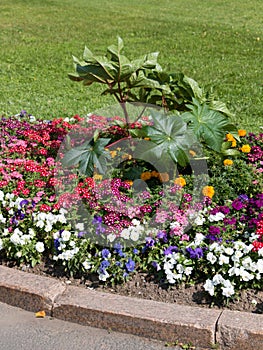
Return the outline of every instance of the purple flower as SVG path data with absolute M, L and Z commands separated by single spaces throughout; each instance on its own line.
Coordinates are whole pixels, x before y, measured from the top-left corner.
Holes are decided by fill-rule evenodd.
M 128 272 L 133 272 L 135 268 L 135 263 L 130 257 L 127 262 L 126 261 L 125 266 Z
M 249 198 L 246 194 L 242 194 L 238 196 L 238 200 L 239 198 L 242 202 L 246 202 L 250 199 Z
M 241 210 L 244 206 L 244 205 L 241 200 L 237 199 L 235 199 L 232 203 L 232 207 L 236 210 Z
M 146 240 L 146 245 L 147 247 L 151 247 L 154 246 L 155 241 L 154 240 L 152 237 L 146 237 L 145 242 Z
M 216 235 L 220 234 L 220 228 L 215 226 L 210 226 L 209 229 L 209 234 L 212 235 Z
M 168 255 L 173 253 L 174 252 L 178 252 L 179 250 L 177 246 L 170 246 L 164 250 L 164 255 Z
M 103 259 L 107 259 L 109 257 L 110 253 L 110 251 L 109 250 L 105 248 L 105 250 L 104 248 L 101 252 L 101 256 L 102 254 Z
M 167 233 L 164 231 L 160 231 L 158 232 L 156 237 L 159 239 L 160 239 L 164 240 L 162 241 L 166 243 L 168 241 L 167 237 Z
M 198 247 L 194 249 L 190 247 L 186 248 L 186 250 L 189 254 L 191 259 L 199 259 L 203 257 L 203 252 L 202 248 Z
M 114 253 L 118 254 L 120 257 L 125 257 L 126 255 L 122 250 L 123 247 L 122 246 L 120 243 L 116 243 L 114 246 Z
M 103 260 L 100 265 L 99 269 L 100 273 L 105 274 L 105 270 L 109 265 L 110 267 L 110 262 L 107 260 Z
M 25 199 L 23 199 L 20 203 L 20 205 L 21 207 L 25 205 L 28 205 L 29 203 L 29 201 Z

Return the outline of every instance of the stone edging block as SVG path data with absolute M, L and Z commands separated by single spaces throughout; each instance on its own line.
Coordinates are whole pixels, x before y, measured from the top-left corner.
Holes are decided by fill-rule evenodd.
M 191 343 L 198 349 L 211 349 L 214 344 L 219 350 L 263 350 L 263 315 L 244 312 L 226 310 L 222 311 L 212 309 L 173 304 L 123 296 L 67 285 L 53 278 L 41 276 L 6 267 L 0 265 L 0 301 L 33 312 L 44 310 L 47 314 L 59 319 L 84 325 L 107 329 L 170 342 L 179 341 L 183 343 Z

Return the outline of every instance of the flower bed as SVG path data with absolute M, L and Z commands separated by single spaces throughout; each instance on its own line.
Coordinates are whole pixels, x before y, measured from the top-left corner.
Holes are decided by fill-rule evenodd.
M 74 276 L 96 273 L 101 282 L 112 283 L 125 281 L 137 271 L 150 273 L 172 285 L 184 282 L 192 284 L 202 281 L 204 290 L 212 296 L 225 299 L 235 297 L 240 290 L 248 288 L 262 289 L 263 267 L 263 205 L 262 176 L 263 134 L 256 135 L 239 130 L 239 139 L 227 133 L 225 139 L 240 156 L 236 157 L 217 155 L 208 150 L 207 155 L 208 176 L 195 177 L 187 167 L 179 167 L 176 173 L 158 171 L 147 162 L 136 160 L 126 152 L 125 145 L 119 147 L 118 140 L 129 136 L 121 123 L 121 118 L 107 118 L 90 116 L 87 124 L 82 124 L 82 118 L 75 116 L 70 120 L 37 121 L 23 111 L 19 116 L 1 119 L 0 208 L 0 258 L 13 261 L 19 265 L 27 264 L 36 265 L 47 257 Z M 109 148 L 106 143 L 99 146 L 109 154 L 107 158 L 113 171 L 110 175 L 100 173 L 98 167 L 88 176 L 78 172 L 73 165 L 63 169 L 63 160 L 67 154 L 68 145 L 78 147 L 81 143 L 83 135 L 93 135 L 95 129 L 100 130 L 99 138 L 106 139 L 110 136 L 116 147 Z M 138 136 L 142 128 L 152 123 L 146 117 L 129 127 Z M 67 135 L 78 135 L 78 137 L 67 139 Z

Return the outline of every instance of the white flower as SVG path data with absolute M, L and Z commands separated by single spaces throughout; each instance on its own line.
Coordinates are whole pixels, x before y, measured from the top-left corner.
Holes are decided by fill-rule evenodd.
M 138 240 L 140 235 L 138 231 L 134 230 L 133 230 L 130 235 L 131 240 L 136 241 Z
M 100 273 L 99 276 L 99 280 L 104 281 L 106 281 L 109 276 L 110 276 L 107 271 L 104 271 L 104 273 Z
M 35 249 L 40 253 L 44 252 L 45 249 L 44 244 L 43 242 L 37 242 L 35 246 Z
M 214 215 L 210 214 L 208 218 L 208 219 L 210 222 L 219 221 L 223 220 L 225 216 L 223 213 L 219 212 Z
M 65 230 L 61 233 L 61 237 L 64 242 L 69 241 L 69 240 L 71 236 L 71 235 L 70 231 Z
M 222 289 L 222 295 L 226 296 L 224 297 L 229 297 L 235 294 L 234 288 L 232 285 L 230 286 L 220 288 Z
M 77 228 L 75 229 L 78 229 L 80 231 L 84 231 L 84 223 L 77 223 L 75 227 Z
M 0 201 L 3 201 L 4 199 L 4 193 L 1 189 L 0 191 Z
M 203 287 L 204 287 L 205 291 L 207 291 L 212 297 L 214 294 L 214 286 L 213 282 L 210 279 L 206 280 L 206 281 Z
M 21 244 L 21 239 L 19 235 L 17 235 L 19 234 L 14 232 L 10 237 L 10 241 L 15 245 L 17 245 Z
M 130 231 L 126 228 L 124 229 L 123 229 L 120 235 L 121 237 L 128 240 L 130 237 Z
M 219 260 L 219 264 L 221 265 L 225 264 L 229 264 L 229 257 L 225 255 L 221 254 L 220 253 Z
M 240 276 L 242 280 L 247 282 L 248 281 L 253 279 L 255 277 L 247 271 L 242 267 L 240 269 Z
M 263 248 L 260 248 L 258 251 L 258 255 L 261 256 L 263 256 Z
M 196 246 L 199 246 L 201 243 L 205 238 L 205 236 L 201 233 L 197 233 L 195 238 L 194 243 Z
M 194 221 L 194 224 L 198 226 L 202 226 L 204 224 L 205 220 L 205 218 L 201 215 L 200 215 L 196 217 Z
M 116 235 L 112 234 L 110 234 L 107 236 L 107 240 L 110 242 L 112 242 L 116 239 Z
M 4 218 L 4 217 L 0 212 L 0 222 L 2 223 L 6 223 L 6 218 Z
M 217 274 L 213 277 L 212 281 L 214 285 L 222 284 L 226 281 L 225 280 L 222 276 L 221 274 Z
M 1 238 L 0 239 L 0 250 L 4 249 L 3 248 L 3 242 Z
M 224 250 L 227 255 L 233 255 L 234 251 L 233 248 L 229 247 L 226 247 Z
M 206 257 L 208 261 L 212 264 L 214 264 L 216 262 L 217 258 L 212 252 L 209 252 Z
M 92 267 L 92 264 L 87 260 L 85 260 L 82 264 L 85 269 L 88 270 Z
M 261 273 L 263 273 L 263 259 L 259 259 L 257 262 L 257 270 Z
M 186 267 L 184 272 L 186 276 L 187 274 L 187 276 L 191 275 L 191 274 L 193 270 L 193 268 L 191 267 Z

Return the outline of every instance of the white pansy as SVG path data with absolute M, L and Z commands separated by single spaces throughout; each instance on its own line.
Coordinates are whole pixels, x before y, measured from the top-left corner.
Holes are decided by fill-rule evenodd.
M 263 248 L 260 248 L 258 251 L 258 255 L 261 256 L 263 256 Z
M 202 226 L 206 220 L 204 217 L 205 216 L 199 215 L 195 218 L 194 223 L 194 224 L 198 226 Z
M 247 271 L 242 267 L 240 269 L 240 276 L 242 280 L 247 282 L 248 281 L 254 279 L 254 276 Z
M 116 235 L 112 234 L 108 234 L 110 235 L 107 235 L 107 239 L 109 242 L 113 242 L 116 238 Z
M 132 231 L 130 235 L 131 240 L 136 241 L 139 239 L 140 235 L 139 231 L 133 230 Z
M 189 276 L 189 274 L 190 276 L 193 270 L 193 268 L 188 266 L 189 267 L 186 267 L 184 271 L 185 275 Z
M 85 269 L 88 270 L 92 267 L 92 264 L 87 260 L 85 260 L 82 264 Z
M 232 285 L 230 286 L 220 288 L 222 289 L 222 295 L 226 297 L 230 297 L 235 294 L 235 291 L 233 286 Z
M 0 215 L 0 222 L 2 223 L 6 223 L 6 219 L 2 214 L 1 212 Z
M 0 191 L 0 201 L 3 201 L 5 196 L 3 191 L 1 189 Z
M 228 275 L 231 276 L 236 275 L 234 276 L 239 276 L 240 274 L 240 268 L 238 267 L 234 267 L 236 266 L 232 267 L 228 270 Z
M 84 223 L 77 223 L 75 227 L 76 227 L 76 229 L 80 231 L 84 231 Z
M 209 252 L 206 256 L 207 260 L 212 264 L 213 264 L 217 261 L 217 257 L 211 252 Z
M 0 237 L 0 250 L 4 249 L 3 248 L 3 241 Z
M 206 291 L 212 296 L 213 296 L 215 291 L 214 288 L 214 283 L 209 279 L 207 280 L 206 281 L 203 287 L 204 287 L 205 291 Z
M 121 237 L 128 240 L 130 237 L 130 231 L 126 228 L 124 229 L 123 229 L 120 235 L 120 237 Z
M 45 249 L 44 244 L 43 242 L 37 242 L 35 246 L 35 249 L 40 253 L 44 252 Z
M 71 236 L 71 235 L 70 231 L 66 230 L 65 230 L 61 233 L 61 237 L 64 242 L 70 241 L 69 240 Z
M 208 218 L 209 221 L 211 222 L 220 221 L 224 219 L 225 215 L 223 213 L 219 212 L 213 215 L 211 213 Z
M 226 247 L 224 250 L 225 254 L 230 255 L 230 256 L 234 254 L 234 249 L 230 247 Z
M 197 233 L 195 237 L 194 243 L 197 247 L 198 246 L 202 243 L 205 238 L 205 236 L 201 233 Z
M 263 259 L 259 259 L 257 262 L 257 270 L 261 273 L 263 273 Z
M 218 262 L 220 264 L 218 265 L 229 264 L 229 257 L 223 254 L 220 254 Z
M 218 274 L 214 275 L 214 276 L 212 280 L 213 284 L 216 285 L 224 283 L 225 279 L 223 278 L 221 274 Z
M 6 236 L 9 235 L 9 230 L 6 228 L 5 228 L 2 233 L 2 236 Z
M 104 281 L 106 281 L 109 276 L 110 276 L 107 271 L 104 271 L 104 273 L 100 273 L 99 276 L 99 280 Z
M 10 240 L 14 245 L 18 245 L 21 244 L 21 240 L 20 235 L 16 234 L 18 233 L 14 233 L 10 236 Z

